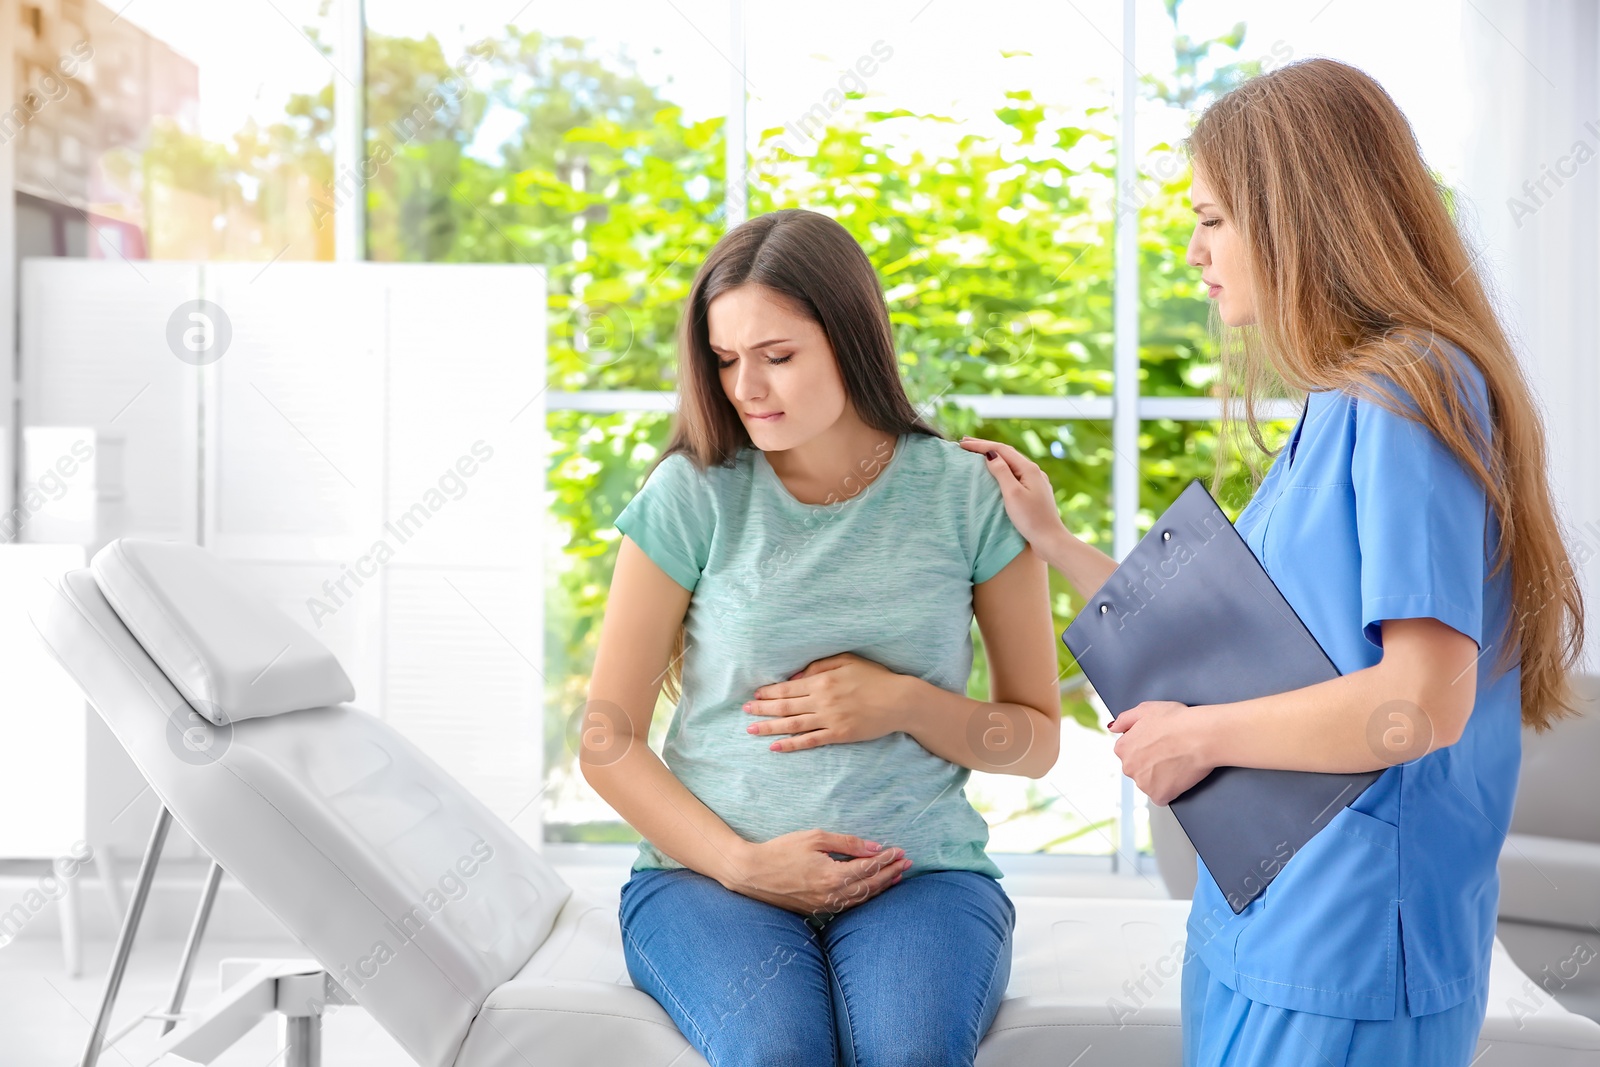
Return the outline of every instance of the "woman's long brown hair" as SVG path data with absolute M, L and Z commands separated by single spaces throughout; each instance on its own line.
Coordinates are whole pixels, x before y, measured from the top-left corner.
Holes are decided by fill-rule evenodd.
M 744 423 L 722 387 L 718 356 L 709 348 L 708 309 L 715 297 L 748 284 L 763 287 L 822 328 L 837 362 L 847 398 L 866 425 L 887 433 L 943 436 L 919 416 L 903 388 L 883 286 L 864 250 L 840 223 L 818 212 L 789 208 L 758 216 L 736 226 L 720 239 L 698 271 L 687 298 L 678 337 L 678 407 L 667 444 L 655 466 L 674 453 L 684 453 L 700 469 L 733 463 L 740 449 L 753 446 Z M 681 696 L 681 663 L 686 635 L 680 626 L 664 681 L 664 691 L 673 702 Z
M 1321 58 L 1298 61 L 1247 81 L 1208 106 L 1186 143 L 1195 171 L 1209 184 L 1228 223 L 1237 227 L 1248 253 L 1257 324 L 1232 331 L 1219 326 L 1225 401 L 1223 441 L 1234 440 L 1234 399 L 1243 399 L 1249 436 L 1265 452 L 1253 402 L 1273 392 L 1341 389 L 1424 424 L 1482 485 L 1502 534 L 1491 575 L 1510 565 L 1513 603 L 1504 631 L 1482 641 L 1499 643 L 1496 671 L 1508 671 L 1520 646 L 1522 722 L 1541 730 L 1577 708 L 1569 677 L 1582 653 L 1585 610 L 1579 579 L 1566 547 L 1549 488 L 1544 431 L 1529 386 L 1446 204 L 1446 194 L 1426 169 L 1409 123 L 1375 80 L 1346 64 Z M 1455 344 L 1482 371 L 1494 431 L 1488 441 L 1465 397 L 1470 385 L 1440 341 Z M 1393 381 L 1416 403 L 1414 415 L 1378 379 Z

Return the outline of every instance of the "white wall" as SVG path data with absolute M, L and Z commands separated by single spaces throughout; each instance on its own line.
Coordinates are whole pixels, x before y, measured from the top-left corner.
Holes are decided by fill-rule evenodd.
M 521 265 L 140 262 L 32 258 L 23 264 L 22 352 L 24 424 L 111 428 L 125 435 L 125 535 L 203 544 L 337 653 L 356 685 L 356 704 L 392 722 L 536 846 L 543 843 L 538 792 L 542 786 L 545 295 L 542 271 Z M 107 731 L 90 730 L 89 827 L 124 854 L 142 850 L 155 804 Z M 181 358 L 169 342 L 169 321 L 185 302 L 204 296 L 213 349 Z M 179 833 L 167 851 L 182 856 L 191 844 Z
M 1600 77 L 1600 11 L 1591 0 L 1555 0 L 1534 5 L 1514 0 L 1477 0 L 1463 6 L 1463 35 L 1472 93 L 1463 104 L 1471 114 L 1463 186 L 1476 212 L 1486 274 L 1494 281 L 1545 414 L 1552 465 L 1552 487 L 1569 529 L 1569 545 L 1582 572 L 1592 622 L 1587 649 L 1588 671 L 1600 663 L 1594 631 L 1600 628 L 1600 385 Z

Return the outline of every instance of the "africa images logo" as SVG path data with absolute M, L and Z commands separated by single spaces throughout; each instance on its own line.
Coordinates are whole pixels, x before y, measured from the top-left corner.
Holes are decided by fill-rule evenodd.
M 220 305 L 203 299 L 186 301 L 174 309 L 167 322 L 166 335 L 169 348 L 180 360 L 195 366 L 205 366 L 221 358 L 231 343 L 232 333 L 231 320 Z

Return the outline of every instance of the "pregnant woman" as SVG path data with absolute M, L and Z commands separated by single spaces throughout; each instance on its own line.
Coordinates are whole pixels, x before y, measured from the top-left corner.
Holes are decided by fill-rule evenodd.
M 963 790 L 972 769 L 1040 777 L 1054 764 L 1059 742 L 1057 664 L 1044 565 L 1018 533 L 983 462 L 920 420 L 901 386 L 882 286 L 862 249 L 836 221 L 794 209 L 756 217 L 726 233 L 696 274 L 680 335 L 678 412 L 666 451 L 616 521 L 621 540 L 589 692 L 580 762 L 586 779 L 644 838 L 620 901 L 625 957 L 634 984 L 654 997 L 711 1065 L 971 1064 L 1008 985 L 1015 911 L 985 850 L 989 831 Z M 967 698 L 974 615 L 985 639 L 992 701 Z M 681 691 L 660 759 L 645 743 L 662 684 Z
M 1206 109 L 1189 139 L 1197 224 L 1188 250 L 1223 324 L 1225 380 L 1252 384 L 1272 374 L 1308 398 L 1288 444 L 1237 520 L 1238 530 L 1343 676 L 1279 695 L 1212 707 L 1146 701 L 1112 723 L 1122 768 L 1156 804 L 1166 804 L 1220 765 L 1383 774 L 1286 863 L 1262 895 L 1236 916 L 1200 861 L 1181 983 L 1185 1067 L 1467 1066 L 1484 1019 L 1498 896 L 1497 857 L 1511 817 L 1523 724 L 1543 729 L 1574 705 L 1566 680 L 1582 648 L 1584 606 L 1549 494 L 1543 432 L 1515 357 L 1403 116 L 1378 84 L 1351 66 L 1316 58 L 1247 81 Z M 1043 472 L 1015 450 L 971 439 L 964 447 L 997 454 L 989 463 L 1014 520 L 1036 550 L 1088 597 L 1111 573 L 1114 562 L 1064 530 Z

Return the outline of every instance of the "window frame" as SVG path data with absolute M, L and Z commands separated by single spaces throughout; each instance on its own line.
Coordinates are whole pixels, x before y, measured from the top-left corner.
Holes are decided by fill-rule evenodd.
M 1140 390 L 1138 231 L 1142 197 L 1137 186 L 1141 180 L 1134 152 L 1135 114 L 1140 74 L 1133 62 L 1136 29 L 1135 0 L 1122 0 L 1121 76 L 1116 96 L 1117 132 L 1115 137 L 1117 204 L 1114 220 L 1113 337 L 1113 391 L 1110 397 L 1031 395 L 949 395 L 945 397 L 983 418 L 1029 418 L 1050 421 L 1109 420 L 1115 456 L 1112 474 L 1114 555 L 1121 559 L 1137 544 L 1140 501 L 1140 425 L 1147 419 L 1212 422 L 1222 418 L 1222 400 L 1208 397 L 1144 397 Z M 746 0 L 725 0 L 729 31 L 728 146 L 724 215 L 727 226 L 744 221 L 748 204 L 751 156 L 747 142 Z M 342 68 L 353 72 L 354 92 L 335 82 L 336 161 L 359 160 L 364 149 L 364 5 L 358 0 L 338 0 L 338 48 Z M 599 414 L 674 411 L 675 394 L 649 391 L 583 390 L 546 392 L 546 412 L 577 411 Z M 1118 809 L 1118 835 L 1109 857 L 1112 872 L 1142 877 L 1147 865 L 1137 846 L 1137 816 L 1141 795 L 1131 778 L 1122 777 Z M 367 259 L 365 211 L 336 212 L 336 259 Z M 1260 404 L 1262 418 L 1294 418 L 1299 409 L 1292 401 Z M 1061 856 L 1059 871 L 1082 870 L 1085 857 Z M 546 846 L 581 855 L 595 847 L 548 842 Z

